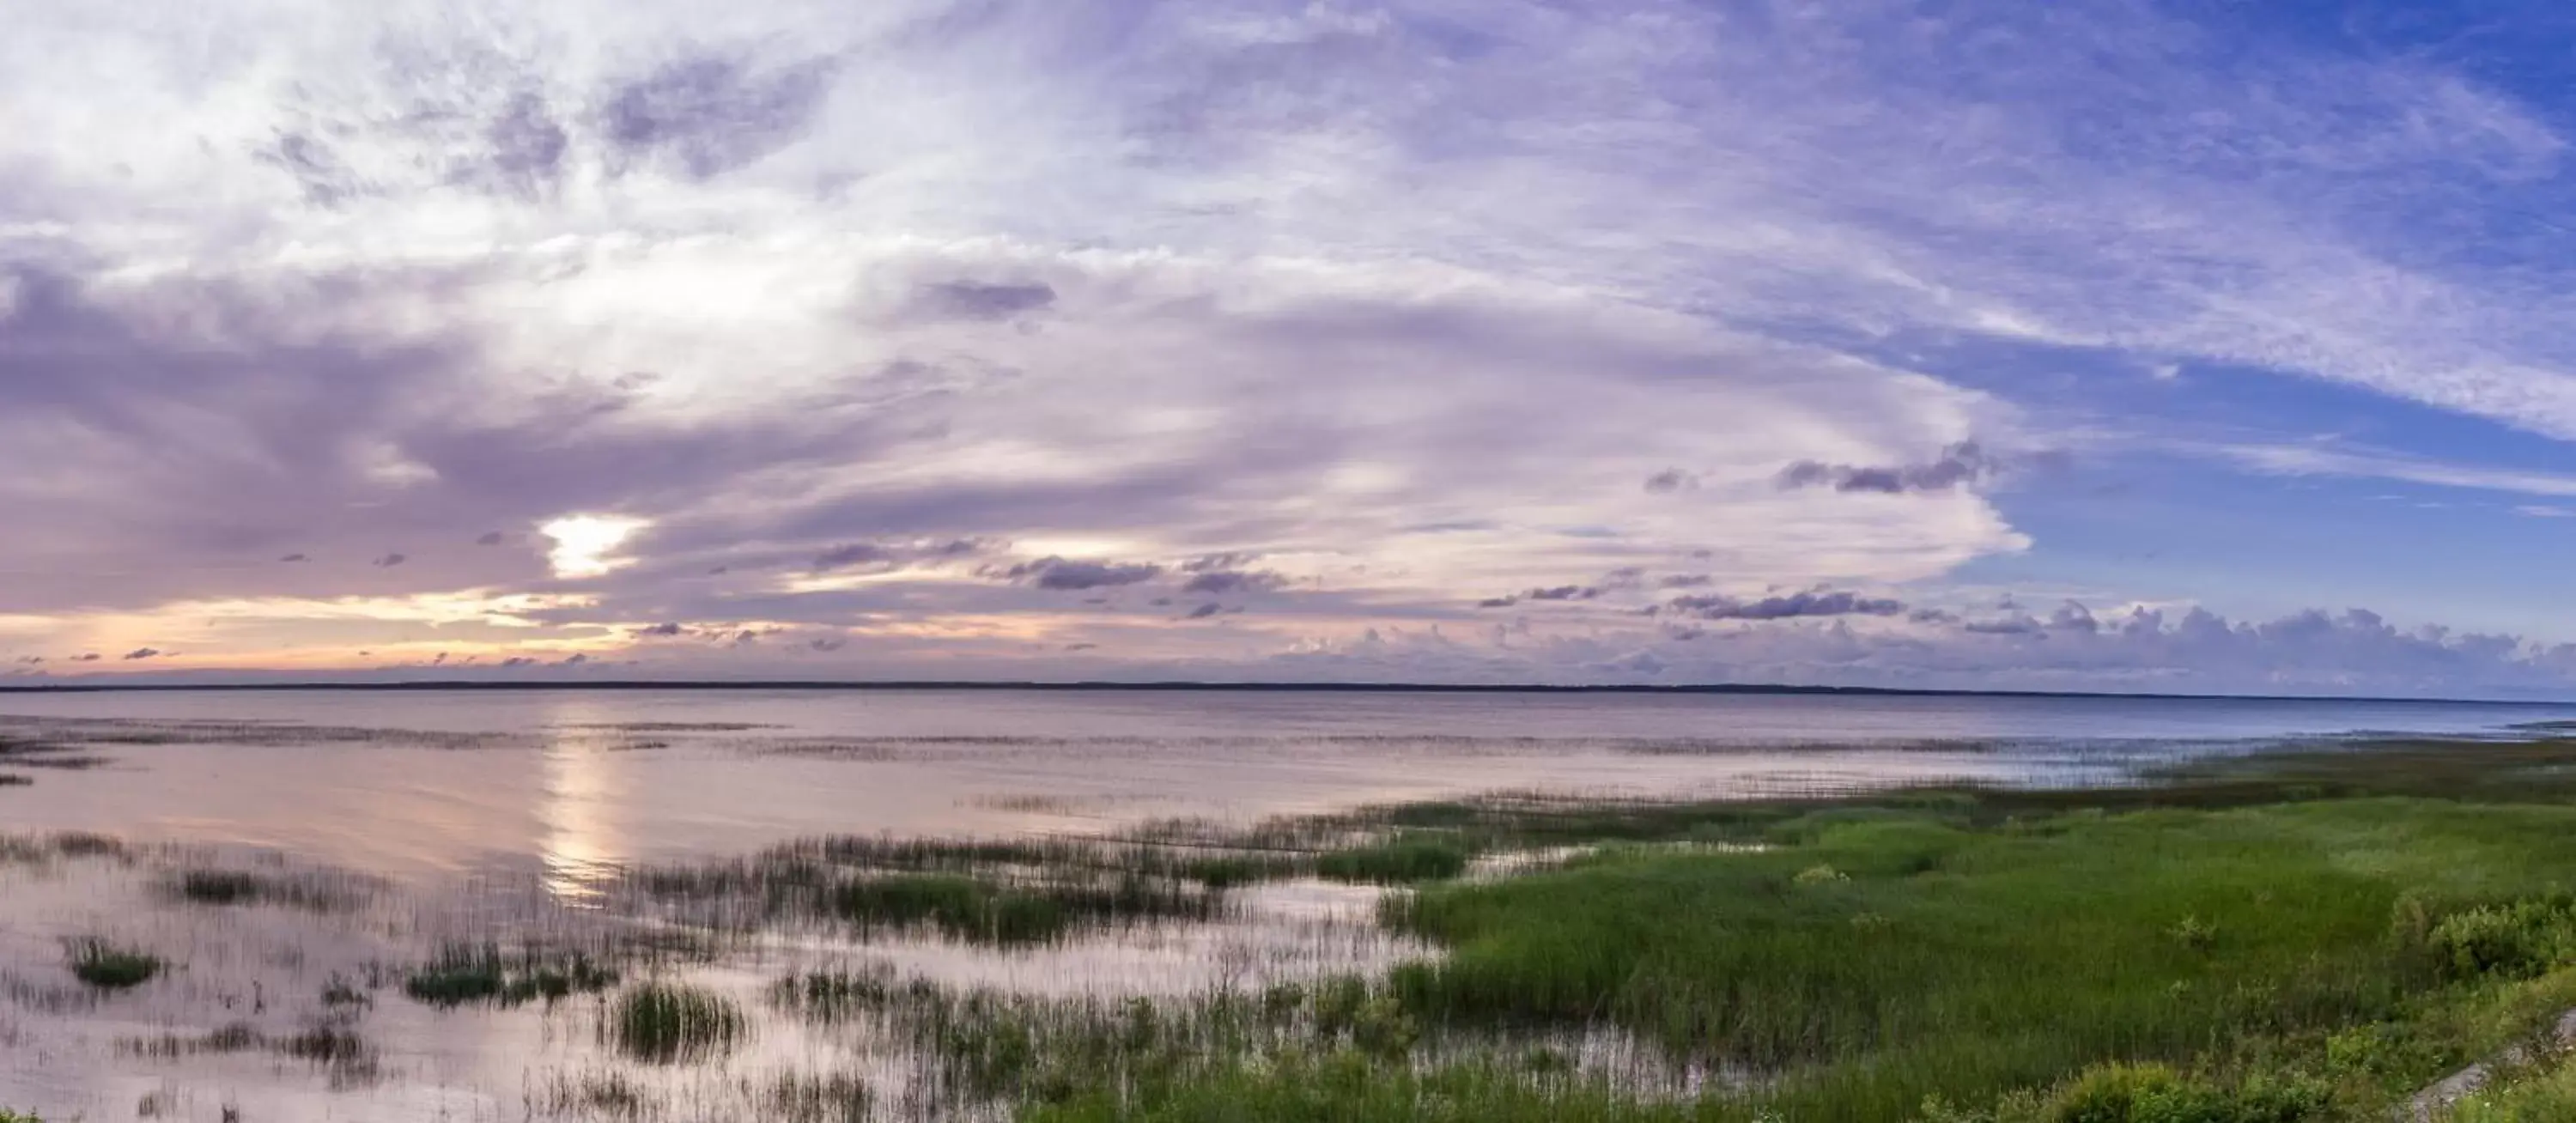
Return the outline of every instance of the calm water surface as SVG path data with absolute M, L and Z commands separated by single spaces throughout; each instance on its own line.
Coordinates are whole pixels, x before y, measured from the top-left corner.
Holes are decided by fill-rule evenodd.
M 729 853 L 814 833 L 973 834 L 1102 830 L 1153 818 L 1204 817 L 1237 820 L 1509 789 L 1693 798 L 1952 777 L 2040 781 L 2085 778 L 2144 759 L 2317 737 L 2394 733 L 2488 734 L 2576 709 L 2470 704 L 2055 698 L 1406 694 L 732 691 L 274 692 L 0 695 L 0 735 L 70 737 L 105 767 L 45 773 L 33 788 L 0 789 L 0 824 L 13 829 L 83 829 L 135 838 L 254 844 L 396 877 L 538 862 L 556 868 Z

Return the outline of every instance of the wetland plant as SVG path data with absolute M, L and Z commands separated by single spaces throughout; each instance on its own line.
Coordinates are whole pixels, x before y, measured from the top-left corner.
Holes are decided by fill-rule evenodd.
M 417 1001 L 444 1009 L 478 1001 L 513 1006 L 540 999 L 550 1003 L 574 994 L 604 991 L 618 982 L 618 973 L 578 951 L 549 955 L 530 949 L 513 958 L 505 957 L 497 945 L 450 945 L 438 958 L 408 974 L 404 983 L 405 994 Z
M 326 983 L 320 995 L 320 1000 L 326 1008 L 361 1007 L 373 1007 L 373 996 L 345 977 L 335 972 Z
M 745 1018 L 732 1001 L 705 989 L 652 980 L 638 985 L 621 994 L 608 1012 L 602 1032 L 620 1052 L 636 1060 L 654 1063 L 694 1062 L 720 1057 L 730 1052 L 745 1031 Z
M 875 1100 L 867 1082 L 858 1076 L 849 1074 L 823 1076 L 790 1074 L 784 1074 L 765 1088 L 755 1089 L 752 1097 L 767 1109 L 764 1118 L 782 1123 L 867 1123 Z
M 1080 924 L 1103 925 L 1146 919 L 1207 919 L 1215 914 L 1221 902 L 1217 896 L 1174 881 L 1133 876 L 1106 883 L 999 884 L 956 874 L 901 874 L 849 880 L 822 897 L 824 911 L 866 929 L 928 925 L 955 939 L 1002 945 L 1021 945 L 1056 941 Z
M 1394 884 L 1453 879 L 1465 871 L 1474 852 L 1459 840 L 1415 834 L 1399 834 L 1382 842 L 1320 854 L 1315 861 L 1315 874 L 1330 880 L 1361 883 Z
M 137 949 L 121 947 L 99 937 L 89 937 L 69 942 L 66 949 L 70 970 L 82 983 L 101 990 L 124 990 L 147 982 L 161 971 L 164 963 L 151 953 Z
M 337 911 L 355 907 L 371 886 L 360 878 L 312 873 L 297 875 L 268 875 L 240 870 L 197 868 L 184 870 L 164 883 L 166 891 L 181 900 L 200 905 L 221 906 L 280 904 L 316 911 Z
M 576 1077 L 556 1075 L 542 1091 L 532 1095 L 528 1102 L 533 1115 L 546 1118 L 593 1117 L 612 1119 L 636 1119 L 645 1116 L 648 1102 L 646 1092 L 625 1076 L 612 1072 L 592 1072 Z

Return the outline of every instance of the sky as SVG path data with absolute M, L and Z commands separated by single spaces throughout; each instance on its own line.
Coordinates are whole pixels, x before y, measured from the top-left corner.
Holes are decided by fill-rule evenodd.
M 0 682 L 712 679 L 1783 683 L 1936 688 L 2576 698 L 2576 247 L 2574 11 L 2537 0 L 2346 3 L 1680 0 L 884 0 L 238 1 L 18 0 L 0 61 Z

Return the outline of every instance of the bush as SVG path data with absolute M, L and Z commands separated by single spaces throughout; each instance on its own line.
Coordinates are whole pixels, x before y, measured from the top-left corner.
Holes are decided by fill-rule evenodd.
M 2576 958 L 2576 904 L 2563 899 L 2540 899 L 2473 908 L 2448 916 L 2433 925 L 2425 941 L 2438 969 L 2455 980 L 2487 976 L 2518 979 L 2535 977 Z

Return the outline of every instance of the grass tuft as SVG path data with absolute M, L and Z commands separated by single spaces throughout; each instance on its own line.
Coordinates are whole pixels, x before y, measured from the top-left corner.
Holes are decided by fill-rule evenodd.
M 611 1007 L 603 1032 L 620 1052 L 633 1059 L 653 1063 L 681 1063 L 713 1059 L 729 1053 L 744 1034 L 746 1023 L 740 1011 L 728 998 L 700 988 L 656 981 L 637 985 L 620 995 Z
M 497 945 L 450 945 L 436 959 L 412 971 L 405 979 L 404 992 L 414 1000 L 433 1006 L 450 1007 L 483 1001 L 511 1007 L 540 999 L 551 1003 L 578 993 L 597 993 L 617 984 L 618 973 L 579 952 L 548 954 L 529 949 L 513 957 L 505 956 Z
M 163 968 L 163 961 L 146 951 L 117 946 L 100 937 L 89 937 L 69 942 L 66 948 L 70 971 L 83 983 L 100 990 L 124 990 L 143 984 L 157 975 Z
M 1474 853 L 1468 846 L 1454 839 L 1405 832 L 1380 843 L 1325 853 L 1316 857 L 1315 870 L 1318 876 L 1337 881 L 1385 884 L 1401 884 L 1455 878 L 1465 870 Z
M 268 874 L 233 869 L 195 868 L 181 871 L 164 883 L 165 891 L 177 899 L 196 904 L 221 907 L 277 904 L 320 912 L 344 911 L 359 906 L 378 886 L 365 878 L 319 872 Z
M 855 1075 L 801 1076 L 788 1073 L 761 1090 L 753 1098 L 766 1110 L 763 1118 L 774 1123 L 865 1123 L 870 1119 L 875 1100 L 867 1081 Z

